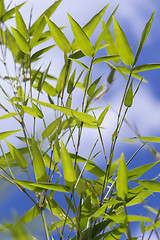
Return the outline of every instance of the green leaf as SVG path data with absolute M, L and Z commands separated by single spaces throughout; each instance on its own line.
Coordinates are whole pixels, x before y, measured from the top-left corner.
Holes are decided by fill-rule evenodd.
M 69 58 L 71 60 L 77 63 L 83 67 L 84 68 L 88 70 L 90 69 L 83 63 L 75 59 Z
M 37 205 L 34 206 L 27 211 L 20 219 L 20 221 L 24 224 L 25 224 L 31 221 L 35 218 L 40 215 L 41 211 Z
M 127 80 L 127 78 L 125 74 L 124 75 L 123 71 L 120 71 L 122 70 L 118 67 L 114 65 L 109 62 L 108 63 L 109 65 L 116 70 Z
M 125 65 L 129 65 L 130 66 L 132 65 L 134 61 L 134 57 L 132 52 L 125 35 L 123 31 L 114 17 L 113 15 L 114 30 L 115 38 L 118 51 L 122 61 Z
M 123 200 L 125 200 L 127 196 L 128 192 L 128 182 L 127 173 L 127 169 L 124 157 L 124 156 L 123 152 L 121 155 L 119 164 L 118 169 L 117 179 L 116 183 L 117 189 L 117 193 L 118 197 L 119 197 Z
M 21 131 L 21 129 L 19 130 L 11 131 L 1 132 L 0 135 L 0 140 L 4 139 L 9 136 L 20 131 Z
M 74 35 L 77 43 L 83 53 L 87 56 L 92 57 L 94 53 L 94 49 L 92 45 L 92 44 L 84 31 L 76 21 L 68 14 L 68 16 L 72 29 Z
M 97 39 L 94 47 L 95 48 L 95 52 L 96 54 L 99 49 L 101 44 L 104 39 L 107 32 L 110 26 L 112 21 L 112 17 L 116 12 L 118 8 L 119 5 L 118 5 L 110 16 L 105 26 L 103 26 L 103 28 L 100 34 Z
M 7 141 L 5 140 L 7 144 L 10 151 L 11 155 L 14 160 L 15 161 L 16 161 L 20 168 L 25 169 L 26 169 L 28 165 L 27 162 L 22 153 L 11 144 Z
M 5 119 L 16 116 L 17 114 L 18 116 L 18 114 L 14 112 L 9 112 L 11 113 L 8 113 L 0 117 L 0 120 Z
M 159 181 L 151 180 L 137 180 L 134 182 L 136 182 L 143 186 L 143 187 L 148 189 L 152 191 L 153 192 L 160 192 L 160 182 Z
M 47 176 L 45 167 L 43 159 L 39 149 L 36 142 L 33 137 L 32 135 L 31 146 L 33 166 L 35 177 L 36 181 L 39 182 L 47 182 Z
M 141 176 L 155 165 L 160 162 L 158 161 L 156 162 L 155 162 L 147 164 L 144 165 L 133 169 L 129 171 L 128 172 L 128 178 L 129 180 L 134 179 L 136 179 L 140 177 Z
M 70 155 L 67 150 L 61 138 L 61 155 L 63 171 L 65 183 L 66 186 L 73 187 L 76 180 L 75 172 L 74 168 Z
M 150 225 L 145 228 L 145 233 L 147 231 L 154 230 L 156 228 L 160 228 L 160 220 L 157 221 L 157 222 Z
M 127 74 L 128 75 L 130 75 L 131 69 L 125 66 L 119 66 L 118 69 L 123 72 Z M 132 77 L 136 78 L 140 80 L 142 79 L 142 76 L 138 75 L 140 74 L 134 73 L 132 70 Z M 148 81 L 143 78 L 142 82 L 143 81 L 146 82 Z
M 133 102 L 133 94 L 132 83 L 134 82 L 131 82 L 131 83 L 126 94 L 124 102 L 124 105 L 128 107 L 131 107 Z
M 143 141 L 151 142 L 160 143 L 160 137 L 135 137 L 132 139 L 139 139 Z
M 53 158 L 56 163 L 58 163 L 60 159 L 60 148 L 59 143 L 58 136 L 57 134 L 55 139 L 53 153 Z
M 43 73 L 39 81 L 38 86 L 37 88 L 39 92 L 40 92 L 44 83 L 48 73 L 51 63 L 51 61 L 48 66 Z
M 42 112 L 32 101 L 31 103 L 33 108 L 37 114 L 39 118 L 43 118 L 44 117 Z
M 133 192 L 135 191 L 133 190 L 135 189 L 130 189 L 128 193 L 128 198 L 132 197 L 131 198 L 131 200 L 129 200 L 126 205 L 127 206 L 134 206 L 138 204 L 143 203 L 145 199 L 153 193 L 154 192 L 147 190 L 149 189 L 143 189 L 143 187 L 141 186 L 139 186 L 135 188 L 136 189 L 140 187 L 140 191 Z
M 22 105 L 20 105 L 16 104 L 16 107 L 20 109 L 21 110 L 22 110 L 26 113 L 32 116 L 39 118 L 41 118 L 41 114 L 43 113 L 40 114 L 38 110 L 37 112 L 37 109 Z
M 104 8 L 91 19 L 83 28 L 84 31 L 88 37 L 89 39 L 100 21 L 102 17 L 109 5 L 108 3 Z M 78 49 L 77 44 L 75 39 L 74 38 L 72 45 L 72 50 L 74 51 Z
M 93 62 L 93 64 L 104 62 L 107 62 L 111 60 L 114 61 L 115 60 L 119 60 L 120 59 L 119 55 L 110 55 L 108 56 L 96 58 Z
M 63 0 L 59 0 L 55 2 L 48 8 L 47 9 L 47 10 L 43 12 L 43 13 L 34 23 L 31 27 L 30 29 L 30 33 L 32 36 L 35 35 L 36 30 L 37 30 L 42 19 L 44 15 L 48 17 L 49 18 L 54 12 L 62 1 Z
M 19 31 L 12 27 L 11 28 L 12 32 L 14 36 L 18 46 L 22 52 L 29 54 L 30 52 L 30 48 L 27 42 L 24 37 L 23 37 Z
M 14 182 L 22 186 L 23 187 L 28 189 L 32 191 L 42 192 L 44 189 L 49 190 L 51 190 L 63 192 L 68 192 L 71 190 L 68 187 L 60 184 L 46 183 L 42 182 L 44 183 L 36 183 L 28 181 L 18 180 L 14 180 Z
M 42 88 L 45 92 L 51 96 L 56 96 L 57 95 L 57 91 L 52 85 L 47 82 L 44 82 Z
M 154 63 L 152 64 L 148 64 L 136 66 L 137 67 L 133 68 L 133 73 L 141 72 L 150 70 L 159 69 L 160 67 L 160 63 Z
M 31 57 L 31 62 L 38 60 L 40 56 L 54 47 L 56 45 L 51 45 L 51 46 L 41 49 L 33 54 Z
M 101 114 L 98 119 L 97 124 L 99 127 L 101 125 L 103 121 L 105 116 L 107 113 L 109 109 L 111 104 L 109 104 L 104 110 Z
M 3 15 L 1 20 L 3 23 L 9 19 L 11 19 L 13 14 L 15 13 L 15 8 L 13 8 L 8 11 L 3 14 L 5 15 Z M 23 3 L 16 6 L 16 9 L 20 9 L 25 3 L 24 1 Z
M 71 46 L 69 42 L 64 34 L 60 29 L 61 28 L 56 27 L 58 26 L 50 20 L 45 15 L 46 22 L 47 22 L 51 33 L 58 47 L 63 51 L 65 51 L 69 53 L 71 50 Z
M 139 55 L 141 51 L 146 40 L 148 35 L 153 21 L 153 16 L 154 18 L 155 11 L 154 11 L 151 16 L 149 20 L 145 26 L 145 27 L 142 33 L 138 48 L 136 54 L 134 64 L 137 62 Z
M 107 235 L 102 239 L 105 240 L 116 240 L 120 239 L 122 234 L 123 234 L 124 231 L 125 233 L 126 228 L 125 228 L 121 226 L 118 227 L 108 232 Z
M 1 0 L 0 3 L 0 19 L 6 11 L 5 10 L 4 0 Z
M 63 107 L 51 104 L 44 102 L 31 98 L 31 100 L 32 100 L 40 104 L 41 105 L 51 108 L 58 111 L 63 112 L 63 113 L 72 117 L 74 117 L 83 122 L 85 122 L 92 125 L 96 125 L 96 119 L 92 116 L 86 113 L 75 111 L 77 110 L 70 109 Z
M 19 49 L 16 42 L 14 37 L 12 35 L 8 29 L 6 29 L 6 35 L 8 44 L 8 48 L 10 49 L 12 53 L 14 58 L 16 58 L 17 54 L 18 56 L 19 50 Z
M 15 13 L 16 11 L 16 22 L 17 28 L 21 34 L 25 39 L 28 39 L 29 38 L 29 34 L 25 23 L 20 13 L 16 7 Z
M 61 117 L 60 117 L 56 119 L 48 125 L 46 129 L 44 130 L 42 134 L 42 138 L 44 139 L 48 136 L 50 136 L 55 129 L 59 130 L 58 129 L 57 125 L 58 127 L 58 123 L 60 123 Z
M 68 83 L 67 92 L 69 94 L 71 94 L 73 90 L 74 85 L 74 81 L 76 72 L 76 67 L 70 78 Z
M 4 156 L 6 157 L 2 156 L 4 155 L 0 156 L 0 166 L 4 168 L 7 168 L 8 166 L 12 167 L 12 165 L 15 160 L 14 158 L 13 160 L 11 153 L 9 152 L 4 154 L 6 155 Z M 23 156 L 23 154 L 27 154 L 28 153 L 28 149 L 26 146 L 25 148 L 21 148 L 17 149 L 19 150 L 19 153 L 20 151 Z M 7 158 L 7 162 L 5 158 L 5 157 Z
M 87 91 L 87 94 L 91 97 L 95 90 L 97 85 L 98 85 L 99 82 L 102 76 L 101 76 L 93 82 L 89 87 Z

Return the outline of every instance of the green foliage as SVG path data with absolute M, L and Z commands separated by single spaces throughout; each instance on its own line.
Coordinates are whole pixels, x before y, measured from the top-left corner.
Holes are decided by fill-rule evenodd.
M 63 0 L 56 1 L 39 17 L 27 27 L 20 10 L 24 3 L 8 10 L 3 0 L 0 3 L 0 13 L 1 31 L 0 35 L 1 55 L 1 61 L 7 71 L 8 76 L 0 77 L 0 81 L 6 81 L 1 87 L 1 91 L 11 106 L 11 110 L 0 102 L 1 112 L 0 121 L 8 120 L 17 122 L 19 131 L 14 129 L 0 133 L 0 147 L 1 151 L 0 162 L 0 180 L 13 185 L 21 190 L 32 202 L 32 207 L 24 213 L 22 217 L 14 223 L 0 225 L 0 231 L 7 233 L 14 239 L 37 239 L 26 232 L 25 225 L 40 216 L 44 227 L 44 233 L 47 239 L 71 239 L 75 240 L 100 239 L 106 240 L 117 239 L 136 239 L 140 236 L 133 238 L 130 224 L 139 221 L 142 240 L 147 231 L 158 233 L 160 225 L 159 217 L 160 211 L 146 205 L 145 200 L 155 192 L 160 193 L 160 182 L 152 172 L 152 179 L 143 179 L 143 174 L 159 163 L 157 151 L 147 142 L 160 143 L 160 137 L 143 137 L 138 134 L 128 141 L 132 143 L 143 143 L 129 160 L 125 160 L 123 152 L 117 161 L 114 154 L 120 131 L 126 118 L 127 110 L 131 109 L 134 98 L 144 78 L 137 73 L 160 68 L 160 63 L 136 65 L 152 24 L 154 16 L 153 12 L 143 31 L 135 56 L 134 56 L 125 34 L 114 16 L 118 8 L 118 5 L 106 20 L 104 14 L 108 9 L 109 3 L 100 11 L 83 27 L 68 14 L 70 25 L 75 39 L 70 43 L 63 31 L 64 27 L 60 28 L 49 19 Z M 94 101 L 100 99 L 112 86 L 117 71 L 124 78 L 126 83 L 117 117 L 117 124 L 112 136 L 110 151 L 108 146 L 103 139 L 102 132 L 103 125 L 112 108 L 112 103 L 104 105 L 103 109 L 94 106 Z M 52 61 L 48 66 L 42 65 L 36 69 L 42 55 L 51 51 L 55 45 L 64 53 L 64 62 L 59 76 L 55 77 L 50 74 Z M 145 145 L 155 158 L 155 162 L 145 164 L 145 160 L 140 166 L 128 170 L 130 163 Z M 156 216 L 155 221 L 145 215 L 131 215 L 127 213 L 128 207 L 135 206 L 139 204 L 144 205 L 148 211 L 152 211 Z M 83 141 L 82 134 L 87 128 L 94 129 L 98 132 L 93 145 L 86 143 L 87 154 L 83 148 L 80 154 L 81 145 Z M 103 82 L 103 76 L 101 75 L 94 79 L 93 69 L 97 63 L 109 65 L 107 80 Z M 5 61 L 9 51 L 12 53 L 15 70 L 15 75 L 9 74 L 8 67 L 9 63 Z M 94 44 L 90 38 L 101 20 L 102 28 Z M 5 22 L 15 17 L 16 27 L 9 30 Z M 15 135 L 24 146 L 19 148 L 14 140 Z M 47 39 L 54 38 L 54 45 L 48 45 Z M 81 90 L 82 96 L 81 100 L 77 103 L 77 95 Z M 103 166 L 99 164 L 98 159 L 104 160 Z M 98 151 L 96 151 L 98 139 L 100 143 Z M 101 48 L 102 56 L 96 55 Z M 46 112 L 46 108 L 49 113 L 49 124 Z M 12 94 L 8 89 L 8 83 L 12 89 Z M 9 151 L 7 152 L 4 144 L 7 144 Z M 79 71 L 76 65 L 80 65 L 81 70 Z M 137 85 L 135 78 L 140 80 Z M 38 44 L 39 50 L 34 50 Z M 100 111 L 99 116 L 96 110 Z M 114 37 L 112 33 L 114 29 Z

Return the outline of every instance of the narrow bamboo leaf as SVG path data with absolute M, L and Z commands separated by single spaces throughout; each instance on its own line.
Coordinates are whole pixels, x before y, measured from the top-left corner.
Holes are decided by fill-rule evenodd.
M 110 31 L 108 30 L 105 35 L 104 39 L 106 46 L 106 48 L 108 55 L 118 55 L 118 51 L 114 40 L 112 35 Z M 119 59 L 116 59 L 112 61 L 115 62 L 117 64 L 119 61 Z M 104 28 L 104 24 L 102 20 L 102 25 Z
M 39 59 L 40 56 L 46 52 L 47 52 L 55 46 L 56 45 L 51 45 L 51 46 L 44 48 L 34 53 L 31 57 L 31 62 L 36 61 L 38 59 Z
M 64 178 L 65 181 L 65 185 L 71 187 L 71 189 L 74 185 L 76 179 L 74 167 L 69 153 L 68 152 L 62 140 L 61 141 L 61 155 L 62 163 Z
M 43 118 L 44 117 L 42 112 L 32 101 L 31 103 L 33 108 L 39 117 L 39 118 Z
M 133 102 L 133 92 L 132 83 L 134 82 L 131 82 L 131 83 L 126 94 L 124 102 L 124 105 L 128 107 L 131 107 Z
M 104 110 L 101 114 L 98 119 L 97 124 L 99 127 L 101 125 L 104 119 L 104 118 L 106 115 L 109 109 L 111 104 L 109 104 Z
M 50 31 L 58 47 L 63 51 L 65 51 L 69 53 L 71 50 L 71 46 L 69 42 L 64 34 L 60 29 L 61 28 L 56 27 L 58 26 L 50 20 L 49 19 L 49 18 L 45 16 L 45 19 L 48 24 Z
M 128 75 L 130 75 L 131 69 L 125 66 L 119 66 L 118 69 L 123 72 L 127 74 Z M 147 79 L 146 81 L 143 77 L 136 73 L 132 72 L 132 77 L 136 78 L 140 80 L 143 78 L 142 82 L 143 81 L 144 82 L 147 82 Z
M 127 169 L 124 157 L 124 155 L 122 152 L 120 159 L 120 160 L 118 168 L 118 172 L 116 184 L 117 188 L 117 193 L 118 197 L 119 197 L 123 200 L 125 200 L 127 196 L 128 192 L 128 184 L 127 173 Z
M 85 64 L 81 62 L 76 60 L 77 59 L 68 58 L 71 60 L 77 63 L 83 67 L 84 68 L 88 70 L 89 70 L 89 69 Z
M 26 101 L 25 100 L 25 94 L 23 90 L 22 86 L 19 86 L 17 92 L 18 95 L 22 102 Z
M 92 95 L 94 92 L 102 76 L 101 76 L 93 82 L 89 87 L 87 91 L 87 93 L 89 96 L 93 96 Z
M 148 189 L 152 191 L 153 192 L 160 192 L 160 182 L 159 181 L 151 180 L 136 180 L 136 182 L 143 186 L 143 187 Z
M 12 112 L 11 112 L 9 113 L 8 113 L 0 117 L 0 120 L 5 119 L 16 116 L 17 115 L 19 114 Z
M 111 24 L 112 20 L 112 16 L 114 16 L 114 14 L 115 14 L 117 10 L 119 5 L 118 5 L 110 16 L 106 24 L 103 28 L 102 32 L 100 34 L 97 39 L 94 47 L 95 48 L 95 52 L 96 54 L 99 49 L 103 40 L 104 40 L 106 34 Z
M 63 209 L 54 199 L 50 198 L 49 199 L 49 203 L 52 209 L 52 213 L 57 216 L 61 219 L 65 219 L 66 215 L 65 211 Z M 49 210 L 50 212 L 50 208 L 48 205 L 47 207 Z
M 127 39 L 123 31 L 114 17 L 113 15 L 114 30 L 115 38 L 117 46 L 118 51 L 122 61 L 125 65 L 129 65 L 130 66 L 132 65 L 134 61 L 134 57 L 130 47 L 128 43 Z
M 12 35 L 8 29 L 6 29 L 6 33 L 8 46 L 12 53 L 14 58 L 16 58 L 17 54 L 18 56 L 19 50 L 19 49 L 16 42 L 14 37 Z
M 55 2 L 48 8 L 47 7 L 47 11 L 46 9 L 42 14 L 34 23 L 31 27 L 30 29 L 30 33 L 32 36 L 36 33 L 35 32 L 39 25 L 44 15 L 48 17 L 49 19 L 50 17 L 54 12 L 62 1 L 63 0 L 59 0 Z
M 27 211 L 20 219 L 20 221 L 24 224 L 25 224 L 31 221 L 35 218 L 40 215 L 41 211 L 37 205 L 34 206 Z
M 120 70 L 120 68 L 114 65 L 109 62 L 108 63 L 109 65 L 116 70 L 127 80 L 127 78 L 125 74 Z
M 15 7 L 11 9 L 3 14 L 1 21 L 4 23 L 6 21 L 12 18 L 12 17 L 15 12 Z M 24 1 L 23 3 L 16 6 L 17 9 L 20 9 L 25 3 Z
M 141 186 L 139 186 L 135 188 L 141 187 L 141 191 L 139 193 L 139 191 L 136 193 L 133 192 L 132 194 L 132 190 L 129 190 L 128 194 L 128 198 L 132 197 L 130 198 L 132 199 L 128 201 L 126 205 L 127 206 L 134 206 L 138 204 L 143 203 L 145 199 L 153 193 L 153 192 L 147 189 L 145 189 Z M 134 192 L 134 189 L 133 190 Z
M 160 220 L 157 221 L 157 222 L 150 225 L 145 228 L 145 232 L 146 231 L 154 230 L 156 228 L 160 228 Z
M 85 56 L 81 50 L 78 51 L 72 54 L 70 54 L 70 58 L 73 59 L 77 59 L 81 58 Z M 72 51 L 73 51 L 73 50 L 72 49 Z
M 28 39 L 29 38 L 29 34 L 25 23 L 20 13 L 16 7 L 15 13 L 16 11 L 16 22 L 17 28 L 21 34 L 25 39 Z
M 22 153 L 11 144 L 7 141 L 5 140 L 7 144 L 10 151 L 11 155 L 14 160 L 15 161 L 16 161 L 20 168 L 25 169 L 26 169 L 28 165 L 27 162 Z
M 59 122 L 60 124 L 61 117 L 60 117 L 56 119 L 48 125 L 46 129 L 44 130 L 42 134 L 42 138 L 44 139 L 48 136 L 50 136 L 52 132 L 56 129 L 59 129 L 57 128 L 58 124 Z
M 111 55 L 103 57 L 96 58 L 93 62 L 93 64 L 97 64 L 98 63 L 111 61 L 118 60 L 120 59 L 119 55 L 112 55 L 110 56 Z
M 105 240 L 116 240 L 117 238 L 117 240 L 121 238 L 121 234 L 122 236 L 123 232 L 127 231 L 125 230 L 127 229 L 121 226 L 118 227 L 108 232 L 107 235 L 102 239 Z
M 160 137 L 135 137 L 132 139 L 139 139 L 143 141 L 151 142 L 160 143 Z
M 137 62 L 139 55 L 148 36 L 153 20 L 155 12 L 156 11 L 154 11 L 151 16 L 149 20 L 146 24 L 141 36 L 141 37 L 138 48 L 136 54 L 134 64 Z
M 28 181 L 18 180 L 14 180 L 14 182 L 15 182 L 23 187 L 28 189 L 32 191 L 42 192 L 45 189 L 57 191 L 64 192 L 68 192 L 71 190 L 68 187 L 60 184 L 46 183 L 42 182 L 44 183 L 36 183 Z
M 15 160 L 13 159 L 11 153 L 9 152 L 7 153 L 5 153 L 6 159 L 7 157 L 7 163 L 5 158 L 2 154 L 2 156 L 0 156 L 0 166 L 4 168 L 7 168 L 9 165 L 10 167 L 15 166 L 13 164 Z M 19 151 L 19 153 L 20 151 L 22 155 L 25 154 L 29 153 L 28 152 L 28 148 L 27 147 L 18 149 Z
M 94 49 L 92 45 L 92 44 L 84 31 L 76 21 L 68 14 L 68 16 L 72 29 L 74 35 L 77 43 L 83 53 L 87 56 L 92 57 L 94 53 Z
M 0 3 L 0 19 L 2 17 L 5 12 L 5 9 L 4 0 L 1 0 Z
M 68 84 L 67 90 L 68 94 L 71 94 L 73 90 L 74 82 L 76 71 L 76 67 L 70 78 Z
M 30 52 L 30 48 L 27 42 L 24 37 L 23 37 L 19 31 L 12 27 L 11 28 L 12 32 L 14 36 L 18 46 L 22 52 L 29 54 Z
M 55 171 L 59 173 L 59 172 L 58 168 L 55 168 L 55 165 L 53 161 L 49 155 L 47 154 L 46 153 L 43 157 L 43 160 L 46 167 L 53 171 L 54 168 L 55 170 Z M 43 152 L 45 151 L 41 151 L 41 154 L 45 153 Z
M 31 98 L 31 100 L 32 100 L 40 104 L 41 105 L 51 108 L 58 111 L 63 112 L 63 113 L 72 117 L 74 117 L 83 122 L 85 122 L 89 124 L 94 125 L 96 124 L 96 119 L 92 116 L 88 114 L 81 112 L 75 111 L 77 110 L 70 109 L 63 107 L 47 103 Z
M 104 8 L 91 19 L 83 28 L 84 31 L 88 37 L 89 39 L 100 21 L 102 17 L 109 5 L 108 3 Z M 78 49 L 78 47 L 75 39 L 74 38 L 72 45 L 72 50 L 74 51 Z
M 64 193 L 64 196 L 66 200 L 66 202 L 67 202 L 69 207 L 70 207 L 74 214 L 75 212 L 76 214 L 76 211 L 72 202 L 70 199 L 71 198 L 68 198 Z
M 70 219 L 64 219 L 66 220 L 62 220 L 55 222 L 57 223 L 53 223 L 50 227 L 50 231 L 52 231 L 56 230 L 56 229 L 64 226 L 64 222 L 66 225 L 72 226 Z
M 38 87 L 37 88 L 39 92 L 40 92 L 44 83 L 48 73 L 51 63 L 51 61 L 48 66 L 43 73 L 38 84 Z
M 36 112 L 38 111 L 32 108 L 27 106 L 21 105 L 16 104 L 16 107 L 22 110 L 26 113 L 35 117 L 40 118 L 41 118 L 41 114 L 40 116 L 39 112 Z
M 39 182 L 47 182 L 47 176 L 45 167 L 42 156 L 36 142 L 33 137 L 32 135 L 31 146 L 32 154 L 33 160 L 32 158 L 33 163 L 33 167 L 36 181 Z
M 113 221 L 120 224 L 121 223 L 125 223 L 126 219 L 126 215 L 124 214 L 116 214 L 110 215 L 106 214 L 108 218 L 112 219 Z M 129 222 L 142 221 L 148 222 L 152 222 L 152 220 L 150 218 L 137 215 L 127 215 L 127 218 Z
M 55 142 L 54 143 L 53 158 L 56 163 L 58 163 L 60 159 L 60 148 L 59 144 L 58 135 L 56 135 Z
M 11 131 L 1 132 L 0 135 L 0 140 L 4 139 L 9 136 L 20 131 L 21 131 L 21 129 L 19 130 Z
M 129 180 L 133 179 L 137 179 L 150 169 L 160 161 L 156 161 L 158 162 L 155 162 L 147 164 L 144 165 L 133 169 L 129 171 L 128 172 L 128 178 Z
M 30 46 L 31 50 L 35 45 L 36 47 L 36 44 L 40 37 L 45 27 L 46 23 L 44 16 L 43 18 L 42 16 L 42 18 L 34 32 L 34 34 L 30 41 Z
M 91 198 L 92 203 L 95 204 L 99 204 L 99 200 L 98 196 L 96 192 L 88 181 L 86 181 L 87 185 L 86 193 L 88 197 L 89 195 Z
M 154 63 L 152 64 L 148 64 L 136 66 L 133 70 L 133 73 L 141 72 L 150 70 L 159 69 L 160 67 L 160 63 Z
M 105 175 L 104 171 L 94 163 L 93 162 L 89 162 L 89 164 L 88 162 L 85 168 L 85 170 L 89 172 L 98 177 L 101 177 Z
M 57 91 L 52 85 L 47 82 L 44 82 L 42 88 L 45 92 L 51 96 L 56 96 L 57 95 Z

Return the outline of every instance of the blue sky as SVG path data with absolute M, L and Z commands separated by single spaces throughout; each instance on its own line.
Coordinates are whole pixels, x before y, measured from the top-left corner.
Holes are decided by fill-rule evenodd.
M 140 38 L 141 33 L 146 23 L 155 9 L 156 9 L 155 16 L 151 30 L 138 61 L 138 64 L 160 62 L 160 32 L 159 28 L 160 18 L 160 0 L 124 0 L 116 1 L 113 0 L 106 12 L 103 18 L 104 22 L 119 2 L 120 4 L 119 8 L 115 17 L 119 22 L 122 28 L 126 34 L 130 44 L 134 52 Z M 134 101 L 132 109 L 128 113 L 127 118 L 131 123 L 136 124 L 140 132 L 144 136 L 160 136 L 160 76 L 160 70 L 157 70 L 144 73 L 144 77 L 148 80 L 147 84 L 143 83 Z M 67 12 L 74 17 L 76 21 L 82 26 L 95 14 L 103 8 L 109 1 L 103 0 L 80 0 L 64 0 L 51 18 L 58 26 L 67 26 L 65 33 L 70 41 L 74 38 L 71 33 L 67 16 Z M 125 81 L 117 74 L 112 88 L 108 95 L 104 96 L 100 106 L 105 106 L 111 103 L 114 109 L 118 110 L 121 97 Z M 0 206 L 0 211 L 3 217 L 11 215 L 11 210 L 4 209 L 10 204 L 11 208 L 16 207 L 20 214 L 24 214 L 20 206 L 16 206 L 18 201 L 22 201 L 26 206 L 30 207 L 30 203 L 17 191 L 14 195 L 12 190 L 7 197 L 13 200 L 9 201 L 4 196 L 2 199 L 2 209 Z M 28 0 L 25 7 L 21 8 L 21 11 L 27 23 L 28 21 L 29 12 L 32 5 L 34 6 L 33 15 L 33 21 L 37 17 L 51 4 L 51 0 Z M 53 67 L 50 73 L 57 76 L 61 69 L 63 56 L 58 48 L 54 48 L 51 54 L 47 55 L 46 63 L 53 59 L 54 56 Z M 107 117 L 103 124 L 106 129 L 103 133 L 104 140 L 107 144 L 110 139 L 115 127 L 115 113 L 110 110 L 108 119 Z M 115 159 L 119 157 L 119 154 L 123 151 L 125 151 L 126 158 L 130 157 L 136 149 L 136 146 L 130 148 L 130 144 L 124 149 L 124 144 L 118 142 L 118 148 L 115 155 Z M 84 140 L 82 146 L 82 150 L 89 141 L 92 145 L 91 134 L 93 140 L 97 133 L 89 130 L 84 135 Z M 131 137 L 135 135 L 124 125 L 121 135 L 123 137 Z M 145 156 L 146 163 L 153 161 L 153 159 L 146 151 L 142 151 L 144 155 L 139 154 L 139 158 L 143 158 Z M 107 76 L 106 65 L 96 68 L 99 75 L 104 72 L 104 81 Z M 159 172 L 160 168 L 159 166 L 153 170 L 155 177 Z M 158 207 L 158 201 L 153 202 L 151 199 L 152 206 Z M 15 5 L 23 1 L 14 0 Z M 156 144 L 156 148 L 160 153 L 160 146 Z M 6 5 L 11 1 L 5 0 Z M 96 36 L 96 32 L 92 39 L 93 40 Z M 137 165 L 140 160 L 137 158 Z M 95 101 L 95 106 L 98 104 Z M 109 148 L 105 150 L 109 151 Z

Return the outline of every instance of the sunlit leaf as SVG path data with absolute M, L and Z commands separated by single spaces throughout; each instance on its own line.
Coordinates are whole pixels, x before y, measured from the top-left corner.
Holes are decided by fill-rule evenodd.
M 68 152 L 62 140 L 61 141 L 61 154 L 62 164 L 64 177 L 65 183 L 66 186 L 73 187 L 76 179 L 74 167 L 69 153 Z
M 128 192 L 128 182 L 127 173 L 127 169 L 124 157 L 124 155 L 122 152 L 120 159 L 118 169 L 117 179 L 116 183 L 117 189 L 117 193 L 118 197 L 119 197 L 123 200 L 125 200 L 127 196 Z
M 18 114 L 14 112 L 9 112 L 11 113 L 8 113 L 0 117 L 0 120 L 5 119 L 16 116 L 17 114 L 18 116 Z
M 39 118 L 43 118 L 44 117 L 42 112 L 32 101 L 31 103 L 34 110 L 37 114 L 39 117 Z
M 4 23 L 6 21 L 12 18 L 12 17 L 15 12 L 15 7 L 11 9 L 3 14 L 1 21 Z M 22 7 L 25 3 L 24 1 L 23 3 L 16 6 L 16 9 L 18 9 Z M 1 3 L 2 1 L 3 0 L 0 1 Z
M 58 163 L 60 159 L 60 148 L 59 144 L 58 135 L 56 135 L 55 142 L 54 143 L 53 158 L 56 163 Z
M 26 160 L 21 152 L 17 149 L 10 143 L 7 141 L 6 142 L 10 151 L 11 155 L 14 160 L 15 161 L 16 161 L 20 168 L 25 169 L 26 169 L 28 165 Z
M 83 67 L 84 68 L 88 70 L 90 69 L 83 63 L 75 59 L 69 58 L 71 60 L 77 63 Z
M 124 104 L 125 106 L 130 107 L 132 106 L 133 98 L 133 94 L 132 81 L 128 89 L 125 97 Z
M 104 110 L 101 114 L 98 119 L 97 124 L 99 126 L 102 124 L 103 120 L 107 113 L 110 107 L 110 103 Z
M 102 239 L 105 240 L 116 240 L 120 239 L 120 238 L 123 233 L 124 231 L 125 233 L 126 228 L 121 226 L 118 227 L 108 232 L 107 235 Z
M 120 59 L 119 55 L 110 55 L 108 56 L 96 58 L 93 62 L 93 64 L 104 62 L 107 62 L 111 60 L 114 61 L 115 60 L 119 60 Z
M 42 134 L 42 138 L 44 139 L 48 136 L 50 136 L 52 132 L 56 129 L 59 129 L 57 128 L 59 121 L 60 123 L 61 117 L 60 117 L 56 119 L 48 125 L 45 129 Z
M 156 11 L 154 11 L 151 16 L 149 20 L 146 24 L 141 36 L 141 37 L 138 48 L 136 54 L 134 64 L 137 62 L 139 55 L 148 36 L 153 20 L 155 12 Z
M 29 54 L 30 52 L 30 48 L 26 40 L 21 34 L 18 30 L 12 27 L 11 28 L 12 32 L 14 36 L 18 46 L 22 52 Z
M 123 31 L 119 25 L 117 21 L 114 17 L 113 15 L 114 30 L 115 38 L 118 51 L 121 59 L 124 64 L 127 65 L 131 66 L 132 65 L 134 61 L 134 57 L 130 47 L 128 43 L 127 39 Z
M 77 43 L 83 53 L 87 56 L 92 57 L 94 53 L 94 49 L 89 39 L 84 31 L 76 21 L 68 14 L 68 16 L 72 29 L 74 35 Z
M 160 143 L 160 137 L 135 137 L 132 139 L 138 139 L 144 141 L 151 142 Z
M 33 166 L 35 177 L 36 181 L 39 182 L 46 182 L 47 180 L 47 176 L 45 167 L 43 159 L 39 149 L 36 142 L 33 137 L 32 135 L 31 146 Z
M 20 131 L 21 131 L 21 129 L 19 130 L 11 131 L 1 132 L 0 135 L 0 140 L 1 140 L 11 135 Z
M 136 180 L 136 182 L 140 184 L 144 187 L 152 191 L 153 192 L 160 192 L 160 182 L 159 181 L 151 180 Z
M 8 29 L 6 29 L 6 33 L 8 45 L 8 47 L 11 51 L 13 55 L 13 56 L 15 59 L 18 54 L 19 52 L 19 49 L 16 42 L 14 37 L 12 35 Z
M 89 96 L 93 96 L 92 95 L 94 92 L 96 88 L 96 87 L 98 84 L 102 76 L 101 76 L 93 82 L 89 87 L 87 91 L 87 93 Z
M 66 50 L 69 53 L 71 50 L 71 46 L 69 42 L 64 34 L 60 29 L 61 28 L 56 27 L 58 26 L 50 20 L 45 15 L 46 22 L 47 22 L 51 33 L 57 45 L 62 51 Z
M 76 71 L 76 67 L 70 78 L 68 84 L 67 90 L 68 94 L 71 94 L 73 90 L 74 82 Z
M 39 215 L 40 215 L 41 211 L 37 205 L 34 206 L 27 211 L 20 219 L 20 221 L 24 224 L 25 224 L 31 221 Z
M 1 0 L 0 3 L 0 17 L 2 17 L 5 12 L 5 9 L 4 0 Z
M 41 49 L 33 54 L 31 57 L 31 60 L 32 62 L 37 60 L 37 58 L 38 60 L 40 56 L 46 52 L 47 52 L 55 46 L 56 45 L 51 45 L 51 46 Z
M 78 119 L 83 122 L 85 122 L 92 125 L 92 124 L 95 125 L 96 121 L 96 119 L 92 116 L 88 114 L 81 112 L 75 111 L 77 110 L 70 109 L 63 107 L 47 103 L 31 98 L 34 101 L 40 104 L 41 105 L 54 109 L 72 117 L 74 117 Z
M 25 23 L 20 13 L 16 7 L 15 13 L 16 11 L 16 22 L 17 28 L 24 38 L 27 39 L 29 38 L 29 34 Z
M 152 64 L 148 64 L 136 66 L 137 67 L 133 68 L 133 73 L 141 72 L 150 70 L 159 69 L 160 67 L 160 63 L 154 63 Z
M 42 182 L 44 183 L 36 183 L 28 181 L 20 180 L 14 180 L 14 182 L 22 186 L 23 187 L 28 189 L 32 191 L 42 192 L 45 189 L 63 192 L 68 192 L 71 190 L 68 187 L 60 184 L 46 183 Z

